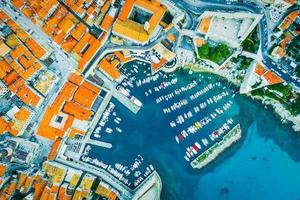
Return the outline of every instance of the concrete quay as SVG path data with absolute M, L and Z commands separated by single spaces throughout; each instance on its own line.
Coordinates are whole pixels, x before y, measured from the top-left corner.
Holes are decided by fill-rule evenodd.
M 100 71 L 96 71 L 96 75 L 100 77 L 104 82 L 105 87 L 107 87 L 111 92 L 112 96 L 118 100 L 120 102 L 132 112 L 135 114 L 140 110 L 140 107 L 133 103 L 133 101 L 131 100 L 116 89 L 116 83 L 115 83 L 109 79 L 102 73 Z
M 86 144 L 90 144 L 100 146 L 106 148 L 112 148 L 112 144 L 104 142 L 91 139 L 90 139 L 86 141 Z

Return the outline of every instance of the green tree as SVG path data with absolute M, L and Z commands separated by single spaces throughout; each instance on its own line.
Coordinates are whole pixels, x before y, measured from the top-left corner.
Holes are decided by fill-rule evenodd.
M 229 47 L 225 44 L 218 44 L 217 48 L 216 46 L 216 51 L 220 53 L 223 58 L 225 58 L 229 57 L 231 52 L 230 51 Z
M 200 58 L 207 59 L 209 58 L 210 51 L 211 47 L 207 44 L 206 44 L 202 45 L 202 46 L 198 48 L 198 54 Z
M 300 66 L 299 64 L 296 68 L 296 75 L 299 79 L 300 77 Z

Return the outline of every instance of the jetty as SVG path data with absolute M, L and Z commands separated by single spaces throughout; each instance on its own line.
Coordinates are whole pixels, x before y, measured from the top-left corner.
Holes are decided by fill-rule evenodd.
M 140 107 L 138 106 L 131 100 L 119 91 L 116 89 L 116 85 L 118 85 L 111 80 L 106 77 L 102 72 L 97 71 L 96 74 L 99 77 L 104 81 L 106 87 L 110 90 L 113 97 L 115 98 L 132 112 L 135 114 L 140 110 Z
M 191 166 L 194 168 L 200 169 L 204 167 L 208 164 L 212 162 L 214 160 L 223 152 L 233 144 L 238 141 L 241 137 L 241 132 L 240 124 L 238 124 L 230 130 L 227 134 L 223 136 L 223 138 L 220 142 L 216 143 L 200 155 L 191 162 Z

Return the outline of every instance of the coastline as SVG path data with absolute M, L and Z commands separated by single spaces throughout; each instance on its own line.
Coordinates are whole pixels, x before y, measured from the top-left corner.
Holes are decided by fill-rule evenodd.
M 291 113 L 279 102 L 275 100 L 268 97 L 257 96 L 251 95 L 252 94 L 248 93 L 245 95 L 255 100 L 261 100 L 262 105 L 271 105 L 275 113 L 280 117 L 282 122 L 287 121 L 291 122 L 293 124 L 292 127 L 295 132 L 300 132 L 300 120 L 299 115 L 295 116 L 291 115 Z M 235 85 L 235 86 L 240 87 L 240 83 L 239 83 L 235 80 L 229 78 L 224 75 L 213 69 L 209 69 L 200 65 L 201 64 L 190 64 L 183 67 L 184 68 L 190 70 L 194 72 L 198 72 L 211 73 L 220 76 L 224 78 Z
M 275 100 L 268 97 L 256 96 L 254 96 L 250 94 L 246 94 L 246 95 L 255 100 L 260 100 L 263 105 L 271 105 L 274 110 L 277 115 L 278 113 L 278 115 L 283 123 L 287 121 L 291 122 L 293 124 L 292 127 L 295 132 L 300 132 L 300 119 L 299 115 L 295 116 L 291 115 L 291 114 L 288 110 L 283 107 L 281 103 Z
M 215 144 L 211 147 L 205 151 L 191 162 L 191 166 L 195 169 L 195 168 L 200 169 L 204 167 L 215 160 L 217 157 L 241 138 L 241 132 L 240 124 L 238 124 L 230 130 L 227 134 L 223 136 L 223 139 L 219 142 Z
M 208 69 L 210 68 L 203 67 L 199 64 L 194 63 L 192 64 L 186 65 L 181 68 L 186 69 L 187 69 L 197 73 L 197 72 L 201 72 L 214 74 L 219 76 L 222 77 L 227 80 L 233 84 L 238 87 L 240 87 L 241 84 L 235 80 L 233 79 L 228 78 L 228 77 L 221 73 L 213 69 Z

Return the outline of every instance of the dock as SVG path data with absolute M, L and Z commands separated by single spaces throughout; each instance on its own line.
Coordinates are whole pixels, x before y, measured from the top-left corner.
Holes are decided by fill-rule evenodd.
M 241 138 L 241 131 L 240 124 L 238 124 L 230 130 L 227 134 L 223 136 L 223 138 L 220 142 L 216 143 L 200 155 L 196 158 L 190 163 L 193 169 L 194 168 L 201 169 L 214 160 L 223 152 L 232 145 L 236 142 Z
M 90 144 L 102 147 L 109 148 L 107 149 L 112 148 L 112 144 L 104 142 L 91 139 L 90 139 L 86 141 L 86 144 Z
M 140 110 L 140 107 L 135 104 L 134 102 L 124 95 L 119 91 L 116 88 L 116 83 L 107 78 L 103 73 L 97 70 L 96 71 L 96 75 L 101 78 L 104 82 L 106 87 L 111 91 L 113 97 L 115 98 L 132 112 L 135 114 Z

